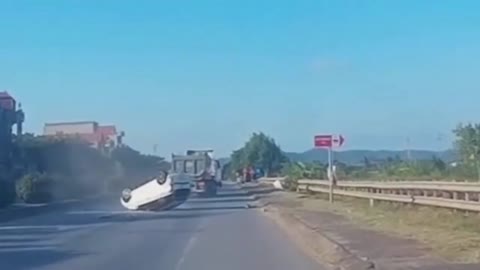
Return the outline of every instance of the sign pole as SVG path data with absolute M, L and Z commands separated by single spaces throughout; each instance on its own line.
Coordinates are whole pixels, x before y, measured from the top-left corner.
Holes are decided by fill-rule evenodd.
M 322 135 L 318 135 L 314 136 L 314 144 L 315 148 L 327 148 L 328 152 L 328 165 L 327 172 L 329 183 L 329 202 L 332 203 L 334 202 L 334 187 L 336 184 L 336 176 L 334 175 L 332 157 L 333 154 L 332 149 L 334 145 L 338 147 L 342 146 L 345 140 L 342 135 L 335 136 L 330 134 L 324 134 Z
M 328 167 L 329 185 L 329 202 L 332 203 L 333 203 L 334 199 L 333 198 L 333 177 L 332 158 L 332 146 L 328 147 Z

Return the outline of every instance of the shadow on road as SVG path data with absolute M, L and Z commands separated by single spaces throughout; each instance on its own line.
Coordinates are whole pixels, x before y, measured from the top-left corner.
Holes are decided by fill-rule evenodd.
M 218 204 L 223 203 L 245 203 L 257 201 L 255 200 L 257 199 L 251 196 L 244 196 L 240 197 L 236 196 L 237 197 L 214 197 L 209 199 L 205 199 L 198 202 L 206 203 Z M 197 202 L 196 200 L 193 200 L 189 202 Z
M 117 199 L 109 201 L 95 201 L 87 204 L 78 202 L 66 205 L 53 206 L 47 210 L 35 210 L 35 215 L 22 219 L 23 215 L 5 217 L 5 222 L 0 222 L 0 269 L 24 270 L 37 269 L 49 265 L 87 255 L 70 251 L 56 242 L 60 234 L 76 233 L 76 231 L 84 230 L 93 226 L 102 226 L 110 224 L 127 224 L 133 222 L 146 222 L 158 220 L 181 220 L 194 219 L 228 214 L 232 210 L 238 210 L 247 208 L 248 204 L 255 200 L 251 195 L 243 190 L 235 189 L 224 189 L 218 196 L 207 198 L 194 198 L 186 203 L 182 201 L 162 211 L 127 211 L 120 206 Z M 169 230 L 160 228 L 154 230 L 150 233 L 191 234 L 191 231 L 180 228 Z M 148 234 L 148 231 L 139 231 L 127 228 L 123 233 Z
M 115 224 L 115 223 L 124 224 L 132 222 L 172 219 L 193 219 L 213 215 L 218 215 L 222 213 L 172 212 L 129 212 L 125 211 L 120 213 L 109 214 L 90 213 L 88 211 L 76 213 L 70 212 L 63 213 L 60 217 L 40 220 L 37 224 L 25 224 L 25 221 L 0 225 L 0 269 L 24 270 L 37 269 L 47 265 L 54 264 L 88 254 L 74 253 L 64 249 L 66 248 L 55 242 L 59 235 L 73 232 L 100 225 Z M 162 229 L 169 234 L 190 234 L 192 233 L 180 228 L 176 228 L 168 230 Z M 138 234 L 138 231 L 132 229 L 132 233 Z M 147 234 L 148 232 L 142 230 L 141 234 Z M 160 231 L 154 231 L 151 233 L 157 233 Z M 35 219 L 31 219 L 33 223 Z
M 56 263 L 63 260 L 67 260 L 83 255 L 79 253 L 74 253 L 62 250 L 54 243 L 50 242 L 52 235 L 59 232 L 54 228 L 29 228 L 10 226 L 11 227 L 3 226 L 0 229 L 0 265 L 2 269 L 22 270 L 37 269 L 43 266 Z
M 57 233 L 57 231 L 55 230 L 50 229 L 46 228 L 34 228 L 28 229 L 24 228 L 20 229 L 14 229 L 18 226 L 0 226 L 0 243 L 2 243 L 3 242 L 2 237 L 3 235 L 14 236 L 18 235 L 23 236 L 24 236 L 24 238 L 32 233 L 36 235 L 43 235 L 47 236 L 48 235 Z
M 276 192 L 280 192 L 272 186 L 267 186 L 256 184 L 251 185 L 243 186 L 240 188 L 236 188 L 228 187 L 220 190 L 222 192 L 214 196 L 208 197 L 200 197 L 194 196 L 188 201 L 193 202 L 199 202 L 203 204 L 209 204 L 209 207 L 201 207 L 200 210 L 214 210 L 218 209 L 231 210 L 248 208 L 247 205 L 251 205 L 259 199 L 272 195 Z M 217 206 L 223 204 L 237 204 L 239 203 L 244 205 L 236 207 L 226 206 Z M 175 208 L 170 211 L 183 211 L 184 209 Z M 199 207 L 193 207 L 192 210 L 199 210 Z
M 62 202 L 54 202 L 50 204 L 46 204 L 38 206 L 28 205 L 16 205 L 6 208 L 0 209 L 0 224 L 2 223 L 29 218 L 50 213 L 64 211 L 77 208 L 80 206 L 87 207 L 93 207 L 96 205 L 103 204 L 107 202 L 111 202 L 117 196 L 109 195 L 111 194 L 100 197 L 82 200 L 74 200 Z
M 193 219 L 208 216 L 218 215 L 221 213 L 190 213 L 186 214 L 182 213 L 177 214 L 171 213 L 165 214 L 167 213 L 147 212 L 132 212 L 130 213 L 108 214 L 98 218 L 99 222 L 133 222 L 146 221 L 166 219 Z M 173 212 L 177 210 L 169 210 L 169 212 Z M 189 211 L 192 209 L 185 209 L 185 211 Z
M 249 196 L 252 194 L 249 194 L 244 191 L 243 192 L 239 191 L 237 192 L 226 192 L 218 194 L 214 196 L 203 198 L 209 200 L 207 199 L 224 198 L 244 198 Z
M 223 198 L 230 197 L 246 197 L 254 195 L 265 195 L 270 194 L 274 192 L 278 192 L 278 190 L 273 187 L 268 185 L 253 184 L 251 185 L 245 185 L 240 188 L 242 189 L 234 190 L 228 190 L 224 192 L 221 194 L 216 195 L 215 197 Z
M 0 264 L 2 267 L 2 269 L 23 270 L 37 269 L 38 268 L 46 265 L 53 264 L 57 262 L 71 259 L 75 257 L 81 256 L 83 254 L 67 252 L 56 250 L 55 248 L 49 249 L 30 248 L 26 247 L 18 247 L 14 249 L 4 250 L 0 247 Z
M 180 208 L 169 210 L 172 212 L 184 212 L 199 211 L 203 211 L 222 210 L 236 210 L 245 209 L 247 208 L 246 205 L 241 205 L 243 206 L 223 206 L 217 207 L 219 206 L 203 207 L 195 207 L 189 208 L 183 209 L 185 208 Z
M 248 194 L 253 195 L 264 195 L 273 193 L 279 191 L 273 187 L 269 186 L 264 186 L 261 185 L 257 186 L 246 186 L 241 188 L 248 192 Z

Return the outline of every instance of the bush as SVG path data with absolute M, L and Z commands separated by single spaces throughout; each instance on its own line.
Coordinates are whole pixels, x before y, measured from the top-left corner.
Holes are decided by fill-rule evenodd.
M 44 174 L 34 173 L 24 175 L 17 183 L 16 186 L 16 193 L 18 198 L 27 203 L 43 203 L 48 202 L 52 200 L 52 192 L 51 194 L 52 180 L 48 176 Z
M 298 180 L 294 178 L 290 177 L 286 177 L 283 183 L 283 188 L 290 191 L 296 191 L 297 189 L 298 184 Z
M 77 198 L 102 194 L 109 191 L 118 192 L 128 186 L 135 185 L 137 177 L 143 181 L 150 171 L 158 172 L 159 168 L 169 164 L 159 157 L 144 155 L 130 147 L 124 146 L 114 149 L 110 154 L 93 148 L 84 142 L 76 138 L 55 138 L 29 135 L 24 137 L 15 144 L 15 153 L 13 161 L 14 165 L 9 172 L 8 178 L 17 180 L 17 184 L 11 180 L 12 199 L 2 195 L 3 191 L 0 186 L 0 200 L 14 200 L 16 194 L 19 199 L 28 203 L 36 203 Z M 0 167 L 0 181 L 2 177 L 2 171 Z
M 305 169 L 302 164 L 298 163 L 288 163 L 283 166 L 282 175 L 284 175 L 285 179 L 283 183 L 283 187 L 287 190 L 289 190 L 293 191 L 297 189 L 298 181 L 300 179 L 305 178 Z

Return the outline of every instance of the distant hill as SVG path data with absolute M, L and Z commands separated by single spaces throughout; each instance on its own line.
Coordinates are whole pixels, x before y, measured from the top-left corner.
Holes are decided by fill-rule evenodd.
M 335 151 L 333 156 L 334 160 L 349 164 L 363 164 L 365 156 L 371 161 L 378 161 L 385 160 L 389 158 L 395 159 L 397 156 L 403 160 L 407 159 L 407 151 L 383 150 L 348 150 L 346 151 Z M 327 150 L 321 149 L 312 149 L 304 152 L 285 152 L 285 154 L 291 161 L 304 162 L 308 162 L 319 161 L 323 163 L 328 163 L 328 155 Z M 425 160 L 432 159 L 434 156 L 443 160 L 446 162 L 451 162 L 456 160 L 456 153 L 452 150 L 439 151 L 419 150 L 411 150 L 410 153 L 412 159 L 417 160 Z M 219 160 L 222 165 L 230 162 L 230 157 L 225 158 L 220 158 Z
M 348 164 L 358 164 L 363 163 L 365 157 L 371 161 L 384 160 L 390 158 L 394 159 L 398 157 L 403 160 L 407 159 L 407 151 L 381 150 L 348 150 L 346 151 L 342 151 L 334 152 L 333 159 Z M 328 160 L 328 154 L 327 150 L 321 149 L 312 149 L 302 153 L 288 152 L 285 153 L 289 159 L 293 161 L 306 162 L 319 161 L 326 164 Z M 411 158 L 415 160 L 423 160 L 432 159 L 434 156 L 448 162 L 454 161 L 456 159 L 456 155 L 453 150 L 439 151 L 417 150 L 411 150 L 410 153 Z

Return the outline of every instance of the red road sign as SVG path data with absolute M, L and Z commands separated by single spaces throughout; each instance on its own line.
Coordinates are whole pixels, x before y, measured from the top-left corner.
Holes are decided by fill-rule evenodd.
M 337 136 L 329 135 L 316 135 L 314 138 L 314 146 L 317 147 L 325 147 L 342 146 L 344 142 L 345 141 L 343 136 L 341 135 Z
M 333 143 L 333 136 L 331 135 L 316 135 L 314 138 L 314 143 L 315 147 L 332 147 Z

